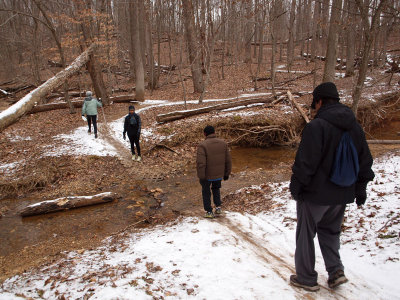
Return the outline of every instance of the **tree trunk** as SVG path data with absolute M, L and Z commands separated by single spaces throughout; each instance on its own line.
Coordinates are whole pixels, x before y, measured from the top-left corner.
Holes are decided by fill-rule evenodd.
M 355 47 L 356 43 L 355 44 L 356 33 L 355 26 L 356 24 L 354 20 L 356 17 L 356 6 L 354 0 L 347 0 L 348 6 L 347 4 L 348 9 L 347 32 L 347 37 L 346 35 L 347 40 L 346 59 L 346 72 L 344 76 L 349 77 L 354 75 L 355 51 Z
M 291 69 L 293 61 L 294 53 L 294 28 L 296 4 L 296 0 L 292 0 L 290 13 L 289 22 L 289 34 L 287 46 L 287 68 L 290 73 Z
M 353 101 L 352 109 L 356 116 L 357 114 L 358 106 L 365 80 L 368 67 L 368 64 L 371 51 L 375 34 L 374 35 L 378 22 L 378 18 L 387 0 L 381 0 L 371 19 L 371 26 L 370 24 L 369 7 L 364 5 L 360 0 L 356 0 L 357 5 L 360 11 L 364 29 L 364 44 L 363 53 L 356 85 L 354 89 L 352 97 Z
M 89 57 L 96 47 L 94 43 L 90 47 L 74 60 L 72 64 L 67 68 L 61 71 L 24 97 L 15 104 L 10 107 L 4 111 L 0 113 L 0 132 L 5 128 L 11 124 L 15 122 L 21 117 L 28 112 L 34 107 L 35 103 L 39 103 L 40 99 L 59 86 L 64 83 L 67 79 L 69 77 L 75 73 L 83 66 L 89 61 Z
M 319 29 L 320 13 L 321 3 L 317 1 L 315 3 L 314 9 L 312 29 L 312 35 L 311 54 L 311 61 L 315 63 L 315 58 L 318 54 L 319 38 Z
M 194 12 L 193 7 L 192 0 L 182 0 L 183 10 L 183 14 L 185 29 L 185 33 L 186 39 L 189 55 L 189 60 L 191 67 L 192 76 L 194 89 L 194 92 L 201 93 L 204 87 L 201 67 L 200 56 L 200 52 L 199 47 L 197 42 L 197 37 L 194 21 Z
M 331 16 L 330 20 L 328 41 L 326 55 L 325 67 L 324 68 L 323 82 L 333 82 L 335 78 L 336 55 L 337 55 L 336 51 L 337 47 L 339 23 L 340 19 L 340 13 L 342 4 L 342 0 L 333 0 L 331 12 Z
M 23 217 L 38 215 L 61 211 L 65 210 L 98 204 L 110 202 L 116 199 L 117 195 L 113 193 L 109 192 L 103 193 L 91 196 L 71 196 L 59 198 L 59 199 L 44 201 L 30 205 L 26 207 L 20 211 L 20 215 Z
M 130 3 L 130 12 L 131 32 L 132 36 L 131 39 L 132 45 L 132 49 L 134 53 L 135 79 L 136 88 L 135 89 L 136 96 L 136 100 L 140 101 L 144 101 L 145 89 L 144 69 L 142 57 L 140 34 L 138 5 L 140 0 L 136 0 Z
M 251 23 L 252 15 L 252 9 L 251 4 L 252 6 L 252 1 L 245 1 L 244 6 L 245 4 L 245 12 L 246 16 L 245 25 L 245 32 L 244 37 L 245 41 L 244 45 L 245 49 L 245 58 L 244 62 L 247 63 L 251 63 L 251 52 L 252 28 L 252 21 Z

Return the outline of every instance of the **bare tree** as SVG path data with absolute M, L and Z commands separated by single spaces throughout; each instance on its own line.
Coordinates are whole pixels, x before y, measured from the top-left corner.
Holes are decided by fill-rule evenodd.
M 144 101 L 145 91 L 145 78 L 143 62 L 142 49 L 142 45 L 140 37 L 139 14 L 139 2 L 143 0 L 135 0 L 130 3 L 129 8 L 130 12 L 131 40 L 131 47 L 133 52 L 134 58 L 135 80 L 135 96 L 136 100 L 140 101 Z
M 327 45 L 326 58 L 323 77 L 323 82 L 327 82 L 329 81 L 333 82 L 335 77 L 335 70 L 337 54 L 338 32 L 342 0 L 333 0 L 332 5 L 329 29 L 328 41 Z
M 194 11 L 193 7 L 192 0 L 182 0 L 183 10 L 183 16 L 185 27 L 185 33 L 188 51 L 189 53 L 189 59 L 191 67 L 194 91 L 195 92 L 201 93 L 204 88 L 202 72 L 201 67 L 199 46 L 197 42 L 197 37 L 195 25 L 194 20 Z
M 361 16 L 364 29 L 364 41 L 363 54 L 361 59 L 360 68 L 358 76 L 356 85 L 353 91 L 352 97 L 353 99 L 352 109 L 356 115 L 357 114 L 358 106 L 365 80 L 371 51 L 374 39 L 379 17 L 381 13 L 383 8 L 386 4 L 387 0 L 380 0 L 376 8 L 372 13 L 371 22 L 370 21 L 369 6 L 360 0 L 356 0 L 357 5 L 360 11 Z

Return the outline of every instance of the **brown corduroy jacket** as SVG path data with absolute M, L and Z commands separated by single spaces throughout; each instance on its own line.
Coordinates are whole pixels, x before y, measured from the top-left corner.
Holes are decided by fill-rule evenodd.
M 222 178 L 230 175 L 232 165 L 230 152 L 227 144 L 224 140 L 217 138 L 215 134 L 211 134 L 206 137 L 206 139 L 199 144 L 197 150 L 197 174 L 200 180 L 205 180 Z

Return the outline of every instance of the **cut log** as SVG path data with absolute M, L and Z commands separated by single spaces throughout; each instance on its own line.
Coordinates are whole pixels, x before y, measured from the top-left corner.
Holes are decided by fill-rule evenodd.
M 0 113 L 0 132 L 8 126 L 17 121 L 21 117 L 28 112 L 34 107 L 35 103 L 39 103 L 41 98 L 46 96 L 50 92 L 64 83 L 68 78 L 79 70 L 83 66 L 88 62 L 90 54 L 92 53 L 96 46 L 96 44 L 93 44 L 74 60 L 70 66 L 65 69 L 61 71 L 41 85 L 25 96 L 15 104 L 10 107 L 4 111 Z
M 367 143 L 370 144 L 400 144 L 400 140 L 367 140 Z
M 287 93 L 288 97 L 291 102 L 296 108 L 302 116 L 306 122 L 307 123 L 311 122 L 310 121 L 309 119 L 300 106 L 295 100 L 293 96 L 290 91 L 287 91 Z
M 26 207 L 20 211 L 20 215 L 23 217 L 38 215 L 76 208 L 98 204 L 110 202 L 117 198 L 117 194 L 109 192 L 103 193 L 91 196 L 72 196 L 64 197 L 53 200 L 44 201 L 30 205 Z
M 237 101 L 233 101 L 216 105 L 204 107 L 197 109 L 188 110 L 180 111 L 176 111 L 164 114 L 157 115 L 156 119 L 158 123 L 164 123 L 184 118 L 191 116 L 196 115 L 207 113 L 213 111 L 221 110 L 235 107 L 239 106 L 243 106 L 256 103 L 268 103 L 274 101 L 274 97 L 271 96 L 267 98 L 257 97 L 253 97 Z M 280 96 L 283 94 L 281 93 L 276 96 Z

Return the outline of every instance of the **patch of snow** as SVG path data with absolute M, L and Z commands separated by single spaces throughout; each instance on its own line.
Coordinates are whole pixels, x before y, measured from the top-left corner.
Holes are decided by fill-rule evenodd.
M 99 129 L 99 136 L 96 140 L 93 133 L 89 135 L 87 131 L 89 129 L 85 126 L 83 127 L 79 127 L 74 130 L 69 134 L 61 134 L 54 137 L 55 142 L 56 140 L 55 146 L 47 146 L 46 156 L 50 156 L 71 155 L 86 155 L 109 156 L 116 156 L 117 153 L 114 147 L 101 138 L 101 132 Z M 57 141 L 65 142 L 60 145 L 57 145 Z
M 335 77 L 340 78 L 345 78 L 345 73 L 337 72 L 335 73 Z
M 60 295 L 76 299 L 91 295 L 91 299 L 151 299 L 155 297 L 172 297 L 176 299 L 302 299 L 309 297 L 309 293 L 288 285 L 288 277 L 294 273 L 294 266 L 296 202 L 292 200 L 288 188 L 289 182 L 271 184 L 271 198 L 276 202 L 275 209 L 254 215 L 227 212 L 225 217 L 210 221 L 197 218 L 186 218 L 174 225 L 158 227 L 131 234 L 119 241 L 109 238 L 102 247 L 78 253 L 70 252 L 67 257 L 51 265 L 32 270 L 5 280 L 0 288 L 0 297 L 22 294 L 26 297 L 56 298 Z M 400 209 L 399 193 L 400 157 L 398 153 L 375 161 L 374 168 L 377 177 L 368 187 L 368 199 L 363 208 L 358 209 L 355 204 L 348 205 L 344 225 L 348 226 L 342 234 L 341 255 L 349 282 L 334 290 L 328 289 L 325 267 L 316 238 L 316 270 L 319 274 L 319 282 L 324 288 L 312 295 L 322 299 L 399 299 L 400 289 L 398 282 L 400 271 L 398 267 L 400 255 L 400 224 L 390 220 Z M 387 232 L 381 230 L 386 224 Z M 392 237 L 382 236 L 394 233 Z
M 168 100 L 146 100 L 142 103 L 146 105 L 155 105 L 164 104 L 168 103 Z
M 7 137 L 10 142 L 14 142 L 25 141 L 31 140 L 33 139 L 29 136 L 24 137 L 17 135 L 13 136 L 12 134 L 8 133 L 7 132 Z
M 15 173 L 19 166 L 20 166 L 21 162 L 22 161 L 16 161 L 16 162 L 1 164 L 0 167 L 0 175 L 2 172 L 5 176 L 9 176 Z

